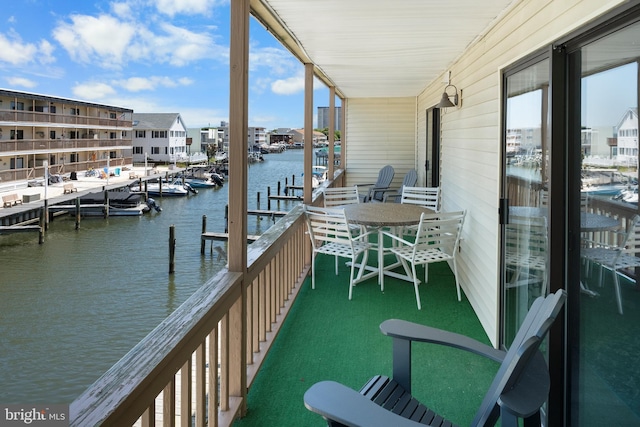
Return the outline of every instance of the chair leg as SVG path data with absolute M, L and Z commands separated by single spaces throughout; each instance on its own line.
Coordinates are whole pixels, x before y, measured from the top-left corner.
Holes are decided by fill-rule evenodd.
M 312 268 L 312 289 L 315 289 L 315 252 L 312 256 L 311 266 Z
M 359 281 L 362 277 L 363 273 L 365 272 L 368 259 L 368 250 L 364 252 L 363 251 L 363 255 L 358 273 L 356 280 L 358 280 Z M 351 262 L 355 262 L 355 258 L 354 260 Z
M 353 277 L 354 272 L 354 268 L 355 260 L 352 260 L 351 264 L 350 273 L 350 279 L 349 288 L 348 299 L 351 300 L 352 298 L 352 292 L 354 284 Z
M 339 264 L 338 259 L 340 257 L 336 256 L 334 257 L 335 259 L 335 274 L 337 277 L 338 273 L 338 262 Z
M 616 270 L 612 268 L 612 272 L 614 276 L 614 281 L 615 291 L 617 303 L 618 310 L 621 315 L 623 314 L 623 311 L 621 297 L 621 292 L 619 282 L 618 274 Z
M 418 310 L 421 310 L 421 304 L 419 290 L 418 285 L 419 287 L 419 282 L 417 278 L 416 270 L 415 265 L 413 262 L 411 265 L 412 269 L 412 273 L 413 279 L 416 298 Z
M 457 269 L 457 265 L 455 257 L 453 259 L 453 264 L 454 276 L 456 284 L 456 286 L 458 301 L 461 301 L 461 291 L 459 282 Z

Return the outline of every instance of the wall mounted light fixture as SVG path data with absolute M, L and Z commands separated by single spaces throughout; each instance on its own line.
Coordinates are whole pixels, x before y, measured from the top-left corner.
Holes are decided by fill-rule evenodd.
M 458 89 L 453 84 L 448 84 L 445 88 L 442 97 L 440 101 L 437 105 L 438 108 L 447 108 L 451 107 L 458 106 L 459 100 Z M 456 91 L 451 95 L 446 90 L 451 87 Z

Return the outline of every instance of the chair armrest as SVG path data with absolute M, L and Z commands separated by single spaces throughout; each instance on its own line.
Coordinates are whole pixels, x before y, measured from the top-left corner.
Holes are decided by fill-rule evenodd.
M 395 203 L 396 201 L 397 203 L 397 198 L 401 197 L 401 193 L 400 193 L 396 190 L 391 190 L 387 192 L 386 191 L 383 197 L 383 202 L 387 202 L 389 198 L 396 198 Z
M 501 410 L 521 418 L 527 418 L 536 413 L 548 398 L 550 387 L 550 378 L 547 365 L 543 355 L 540 351 L 536 351 L 528 367 L 522 374 L 519 381 L 512 388 L 501 395 L 498 400 Z
M 413 243 L 406 240 L 400 237 L 396 234 L 386 231 L 382 230 L 382 234 L 387 236 L 391 238 L 393 240 L 395 240 L 402 243 L 402 244 L 411 246 Z M 382 329 L 382 324 L 381 327 Z
M 467 351 L 488 358 L 497 362 L 501 363 L 506 355 L 505 351 L 499 350 L 469 337 L 463 335 L 402 320 L 394 319 L 390 319 L 381 323 L 380 328 L 382 333 L 395 339 L 432 343 L 451 347 Z
M 358 392 L 334 381 L 323 381 L 315 384 L 304 393 L 304 402 L 306 408 L 330 420 L 336 421 L 346 426 L 387 427 L 391 426 L 398 427 L 424 427 L 424 425 L 395 414 L 388 410 L 383 408 Z
M 372 234 L 376 234 L 378 233 L 374 230 L 368 230 L 370 231 L 362 232 L 356 236 L 352 237 L 353 240 L 362 240 Z M 362 231 L 362 227 L 361 225 L 361 229 Z

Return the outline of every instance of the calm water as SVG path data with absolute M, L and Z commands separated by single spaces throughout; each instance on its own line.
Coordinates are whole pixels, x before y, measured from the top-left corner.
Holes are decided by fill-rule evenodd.
M 39 246 L 36 233 L 0 236 L 0 404 L 69 403 L 182 303 L 209 278 L 225 265 L 215 254 L 200 255 L 201 216 L 207 215 L 207 231 L 224 231 L 224 209 L 228 199 L 228 185 L 220 189 L 201 189 L 196 196 L 160 199 L 162 214 L 149 213 L 141 217 L 119 217 L 108 219 L 84 219 L 78 232 L 72 217 L 58 218 L 52 222 L 44 244 Z M 261 192 L 261 208 L 266 209 L 267 186 L 275 195 L 278 182 L 295 175 L 297 185 L 302 183 L 302 150 L 265 155 L 265 162 L 249 165 L 248 209 L 256 208 L 256 193 Z M 176 272 L 168 275 L 168 241 L 170 224 L 176 226 Z M 261 234 L 273 223 L 267 219 L 258 220 L 249 216 L 248 234 Z M 298 202 L 281 202 L 279 209 L 288 210 Z M 274 200 L 272 209 L 279 208 Z

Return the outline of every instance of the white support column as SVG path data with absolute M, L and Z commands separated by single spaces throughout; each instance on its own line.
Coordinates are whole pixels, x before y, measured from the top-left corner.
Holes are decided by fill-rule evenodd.
M 329 117 L 328 140 L 328 174 L 329 179 L 333 180 L 334 176 L 334 167 L 335 161 L 334 154 L 335 132 L 335 87 L 331 86 L 329 89 Z
M 248 129 L 248 73 L 250 0 L 231 0 L 230 39 L 230 91 L 229 114 L 229 170 L 228 261 L 229 271 L 240 272 L 245 276 L 247 268 L 247 176 L 248 162 L 246 141 Z M 239 411 L 241 417 L 247 412 L 246 337 L 247 330 L 246 309 L 246 283 L 242 283 L 242 297 L 234 304 L 229 313 L 229 352 L 230 356 L 229 367 L 230 372 L 229 385 L 229 395 L 240 397 L 242 401 Z
M 313 151 L 313 87 L 314 65 L 308 62 L 305 66 L 305 87 L 304 110 L 304 185 L 304 195 L 303 200 L 305 204 L 310 204 L 312 200 L 312 173 Z

